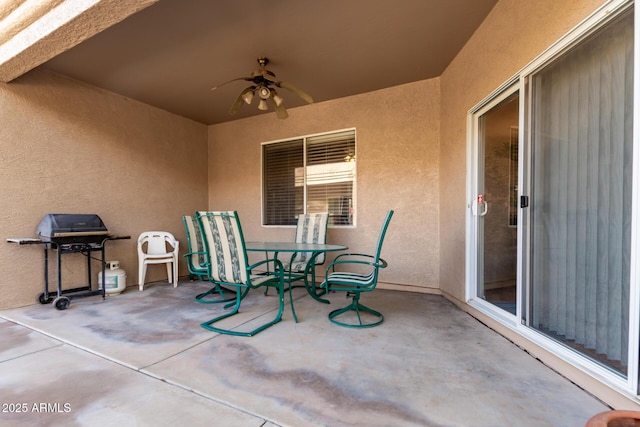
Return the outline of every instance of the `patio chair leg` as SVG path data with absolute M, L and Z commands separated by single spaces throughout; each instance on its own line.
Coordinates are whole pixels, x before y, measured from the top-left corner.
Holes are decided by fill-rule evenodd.
M 284 293 L 283 286 L 280 282 L 278 286 L 279 304 L 279 309 L 277 315 L 272 321 L 268 322 L 249 332 L 245 332 L 220 328 L 213 326 L 217 322 L 232 316 L 238 313 L 241 301 L 247 293 L 241 294 L 239 287 L 238 289 L 235 304 L 231 312 L 217 317 L 208 321 L 201 323 L 201 327 L 208 330 L 219 333 L 228 335 L 250 337 L 279 322 L 282 317 L 284 309 Z
M 248 293 L 250 289 L 251 288 L 245 288 L 240 295 L 240 300 L 244 299 L 245 297 Z M 223 308 L 227 309 L 235 305 L 236 299 L 231 299 L 229 303 L 223 306 L 225 307 Z
M 295 311 L 292 293 L 292 289 L 295 287 L 301 287 L 304 285 L 297 286 L 293 286 L 291 277 L 289 275 L 289 278 L 284 281 L 288 282 L 288 286 L 284 288 L 283 292 L 288 292 L 289 294 L 290 304 L 293 315 L 293 316 L 295 323 L 298 323 L 298 319 Z M 266 286 L 264 293 L 265 296 L 268 296 L 268 292 L 271 287 L 272 286 Z M 305 282 L 306 280 L 306 275 L 304 278 Z
M 340 326 L 355 328 L 365 328 L 377 326 L 383 322 L 384 318 L 381 313 L 359 303 L 359 292 L 352 293 L 353 297 L 351 304 L 343 308 L 330 312 L 328 317 L 331 322 Z M 352 311 L 354 311 L 358 320 L 358 324 L 342 322 L 336 319 L 336 318 L 341 315 Z M 369 323 L 364 323 L 361 317 L 361 312 L 367 313 L 377 318 L 379 320 Z M 350 294 L 346 295 L 350 297 Z
M 241 300 L 240 295 L 240 289 L 238 288 L 234 306 L 233 310 L 230 312 L 212 319 L 205 322 L 201 323 L 201 327 L 216 332 L 225 333 L 224 330 L 211 326 L 215 323 L 224 319 L 232 316 L 238 313 L 240 305 Z M 218 301 L 221 302 L 223 301 Z
M 303 287 L 303 285 L 294 286 L 290 283 L 289 282 L 289 287 L 286 287 L 284 290 L 285 292 L 290 291 L 291 288 L 296 288 Z M 266 287 L 265 292 L 264 290 L 264 295 L 267 296 L 268 296 L 268 294 L 270 287 Z
M 195 298 L 195 301 L 200 303 L 207 304 L 212 304 L 230 302 L 234 302 L 236 298 L 228 298 L 223 294 L 226 292 L 235 292 L 235 291 L 222 287 L 216 284 L 212 288 L 205 292 L 197 295 Z M 216 293 L 220 295 L 220 298 L 206 298 L 211 295 L 215 295 Z M 227 306 L 224 307 L 227 308 Z

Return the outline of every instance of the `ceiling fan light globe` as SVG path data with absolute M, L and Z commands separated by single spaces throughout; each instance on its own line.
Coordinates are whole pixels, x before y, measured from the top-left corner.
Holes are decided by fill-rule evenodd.
M 267 103 L 265 99 L 261 99 L 258 105 L 258 109 L 264 111 L 268 109 L 268 107 Z
M 251 91 L 242 95 L 242 97 L 245 103 L 247 104 L 251 104 L 254 95 L 252 91 Z
M 273 99 L 276 105 L 277 106 L 281 106 L 284 101 L 284 99 L 280 96 L 278 94 L 274 94 Z

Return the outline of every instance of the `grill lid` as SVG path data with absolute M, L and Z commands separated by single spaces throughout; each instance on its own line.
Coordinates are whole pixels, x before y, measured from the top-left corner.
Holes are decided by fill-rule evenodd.
M 48 214 L 43 217 L 37 229 L 37 233 L 43 238 L 58 238 L 88 236 L 103 236 L 108 234 L 108 230 L 99 216 L 95 214 Z

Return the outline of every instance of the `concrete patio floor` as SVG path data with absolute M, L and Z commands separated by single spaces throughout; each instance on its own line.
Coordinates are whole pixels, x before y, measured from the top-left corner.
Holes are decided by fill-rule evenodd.
M 210 287 L 208 282 L 181 281 L 177 289 L 162 282 L 147 285 L 142 293 L 132 286 L 120 295 L 74 299 L 68 309 L 60 312 L 47 304 L 0 311 L 0 425 L 129 426 L 485 426 L 583 426 L 591 416 L 609 408 L 440 296 L 379 290 L 363 296 L 362 302 L 385 313 L 385 323 L 373 329 L 356 330 L 339 327 L 326 320 L 329 311 L 347 304 L 343 293 L 329 295 L 331 305 L 317 303 L 300 288 L 294 289 L 299 324 L 294 323 L 288 303 L 282 321 L 251 338 L 220 335 L 203 329 L 198 325 L 224 311 L 223 306 L 197 304 L 192 297 Z M 241 313 L 227 320 L 227 325 L 245 327 L 274 316 L 278 298 L 254 290 L 242 303 Z

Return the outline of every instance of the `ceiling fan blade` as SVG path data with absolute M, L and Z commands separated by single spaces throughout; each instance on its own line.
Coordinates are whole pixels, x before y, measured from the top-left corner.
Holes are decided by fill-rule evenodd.
M 305 101 L 310 104 L 314 102 L 312 97 L 310 95 L 294 86 L 289 83 L 282 81 L 278 81 L 280 82 L 276 82 L 276 86 L 289 90 L 295 93 L 301 98 Z
M 230 107 L 229 113 L 233 115 L 237 113 L 244 103 L 244 99 L 243 101 L 241 94 L 240 96 L 238 96 L 231 108 Z
M 288 113 L 282 102 L 278 105 L 279 104 L 274 101 L 273 96 L 269 98 L 272 102 L 274 106 L 276 114 L 279 119 L 285 119 L 288 117 Z
M 254 90 L 256 86 L 249 86 L 242 91 L 236 99 L 230 110 L 230 114 L 236 114 L 245 102 L 244 97 L 245 94 Z
M 211 90 L 214 90 L 223 86 L 229 83 L 231 83 L 235 81 L 243 80 L 247 81 L 251 81 L 254 80 L 250 77 L 238 77 L 240 78 L 236 78 L 223 83 L 217 86 L 212 87 Z

